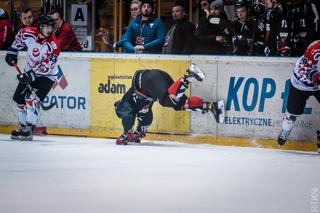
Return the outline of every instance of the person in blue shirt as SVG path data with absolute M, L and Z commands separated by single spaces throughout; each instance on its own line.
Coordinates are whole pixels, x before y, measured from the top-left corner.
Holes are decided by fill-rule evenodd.
M 130 24 L 126 32 L 122 38 L 122 44 L 126 53 L 160 53 L 165 40 L 165 27 L 163 23 L 160 19 L 155 18 L 153 14 L 154 4 L 153 0 L 142 0 L 141 7 L 141 15 L 138 15 Z

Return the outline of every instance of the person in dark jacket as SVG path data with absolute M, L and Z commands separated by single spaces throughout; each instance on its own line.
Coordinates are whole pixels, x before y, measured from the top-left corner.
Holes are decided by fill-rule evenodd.
M 165 39 L 165 28 L 163 22 L 159 19 L 155 18 L 153 15 L 154 4 L 153 0 L 143 0 L 141 6 L 141 15 L 137 16 L 134 21 L 131 22 L 126 32 L 122 38 L 124 48 L 126 53 L 160 53 L 163 44 Z
M 284 3 L 279 0 L 267 0 L 266 21 L 266 44 L 264 52 L 266 56 L 290 56 L 291 52 L 290 47 L 290 23 L 288 22 L 288 18 L 287 13 L 284 6 Z
M 210 13 L 206 15 L 208 16 L 201 18 L 195 32 L 194 36 L 195 40 L 195 46 L 193 52 L 195 54 L 226 54 L 228 51 L 228 46 L 225 45 L 231 41 L 230 34 L 230 24 L 224 11 L 224 4 L 222 0 L 216 0 L 210 4 Z
M 172 15 L 173 21 L 167 33 L 165 38 L 165 42 L 162 49 L 162 53 L 167 54 L 191 54 L 192 50 L 193 36 L 195 28 L 195 26 L 186 19 L 185 11 L 182 5 L 176 4 L 172 9 Z
M 233 51 L 232 53 L 236 55 L 252 55 L 254 42 L 254 35 L 256 31 L 255 29 L 256 25 L 256 21 L 252 18 L 248 16 L 248 11 L 247 7 L 244 3 L 240 2 L 240 3 L 235 5 L 237 20 L 232 23 L 232 37 Z
M 82 47 L 78 41 L 76 36 L 73 30 L 69 24 L 63 20 L 60 11 L 55 9 L 50 12 L 50 14 L 52 18 L 55 22 L 55 27 L 54 34 L 55 36 L 58 40 L 60 44 L 61 51 L 82 51 Z
M 320 14 L 315 4 L 316 1 L 310 1 L 294 0 L 292 6 L 291 13 L 292 21 L 291 25 L 292 29 L 291 32 L 291 36 L 292 56 L 301 56 L 310 44 L 315 40 L 320 39 L 320 22 L 319 18 Z

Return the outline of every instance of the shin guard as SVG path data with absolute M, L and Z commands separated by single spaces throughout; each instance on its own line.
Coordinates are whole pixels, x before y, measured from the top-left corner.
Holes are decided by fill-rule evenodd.
M 201 98 L 196 96 L 192 96 L 188 98 L 185 106 L 185 110 L 196 111 L 198 111 L 203 112 L 204 108 L 204 99 Z
M 38 97 L 35 93 L 31 93 L 31 94 L 26 95 L 25 99 L 26 105 L 26 112 L 27 116 L 26 117 L 26 121 L 27 123 L 32 125 L 36 125 L 38 117 L 39 117 L 40 107 L 40 101 Z
M 179 102 L 179 101 L 184 94 L 185 90 L 189 87 L 188 86 L 182 79 L 180 79 L 175 82 L 168 88 L 168 92 L 171 99 L 175 102 Z
M 26 105 L 22 104 L 17 104 L 18 117 L 20 125 L 26 125 L 27 115 L 26 109 Z

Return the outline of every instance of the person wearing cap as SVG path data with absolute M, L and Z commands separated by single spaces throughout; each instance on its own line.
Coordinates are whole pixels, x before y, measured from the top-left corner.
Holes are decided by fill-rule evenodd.
M 231 41 L 230 34 L 230 24 L 224 11 L 224 4 L 222 0 L 216 0 L 210 4 L 210 13 L 204 18 L 199 20 L 199 23 L 195 31 L 194 37 L 195 41 L 195 46 L 193 52 L 195 54 L 227 54 L 229 47 L 229 42 Z
M 141 7 L 141 15 L 138 15 L 129 25 L 127 30 L 122 39 L 124 48 L 126 53 L 160 53 L 165 40 L 165 28 L 163 22 L 159 19 L 155 18 L 153 14 L 154 4 L 153 0 L 142 0 Z
M 194 24 L 193 24 L 186 19 L 186 16 L 185 11 L 182 5 L 178 4 L 176 4 L 176 5 L 172 7 L 172 18 L 173 20 L 166 34 L 165 42 L 162 49 L 162 53 L 167 54 L 191 54 L 192 50 L 193 36 L 195 28 Z
M 14 29 L 13 25 L 9 22 L 7 13 L 2 9 L 0 7 L 0 50 L 6 50 L 12 43 L 14 39 Z

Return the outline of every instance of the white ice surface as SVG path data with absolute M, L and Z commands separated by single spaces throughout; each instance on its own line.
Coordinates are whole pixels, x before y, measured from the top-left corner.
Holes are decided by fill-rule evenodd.
M 236 212 L 251 213 L 305 213 L 314 210 L 315 199 L 319 201 L 320 175 L 320 156 L 315 153 L 309 153 L 251 148 L 245 148 L 202 145 L 194 145 L 172 142 L 145 142 L 139 145 L 115 146 L 114 140 L 73 137 L 36 137 L 34 142 L 9 141 L 9 135 L 0 135 L 0 213 L 116 213 L 120 212 L 137 213 L 231 213 Z

